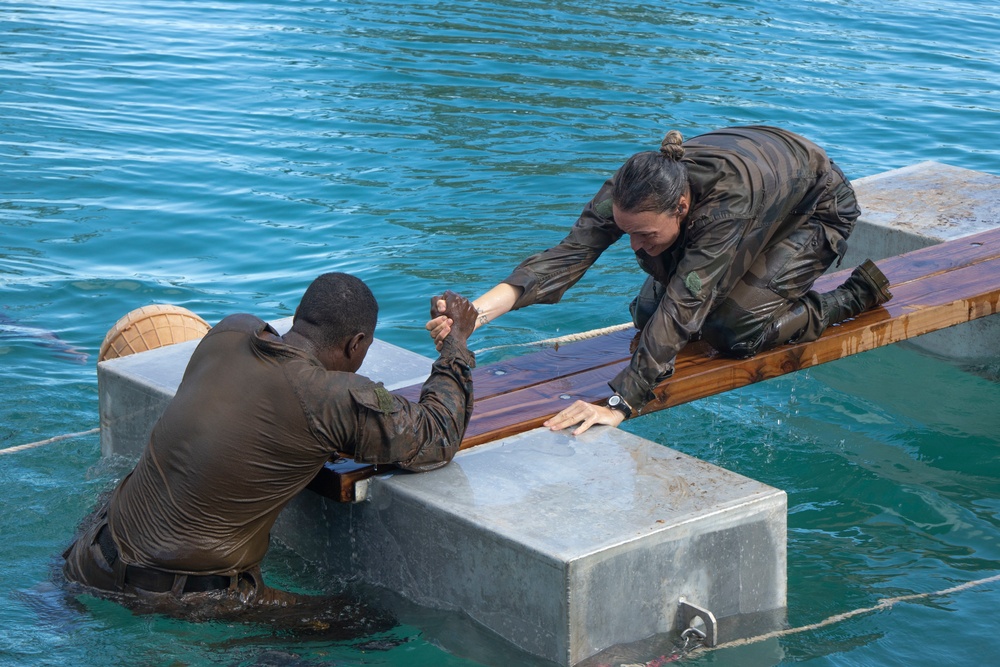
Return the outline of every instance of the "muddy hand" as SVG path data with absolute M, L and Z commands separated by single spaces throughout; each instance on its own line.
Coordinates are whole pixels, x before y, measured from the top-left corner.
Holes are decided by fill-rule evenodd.
M 430 319 L 425 326 L 429 333 L 438 351 L 441 349 L 444 339 L 450 334 L 453 320 L 445 314 L 447 306 L 445 295 L 431 297 Z
M 449 290 L 443 296 L 445 306 L 444 315 L 450 322 L 450 334 L 464 344 L 475 329 L 478 312 L 469 300 L 454 292 Z

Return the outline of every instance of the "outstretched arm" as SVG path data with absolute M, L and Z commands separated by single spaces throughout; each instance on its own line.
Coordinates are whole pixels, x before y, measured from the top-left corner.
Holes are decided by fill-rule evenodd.
M 557 303 L 568 288 L 576 283 L 607 248 L 621 238 L 623 233 L 614 222 L 611 194 L 613 181 L 609 178 L 585 207 L 567 236 L 557 245 L 523 260 L 508 277 L 473 302 L 479 314 L 476 323 L 476 328 L 503 315 L 513 309 L 536 303 Z M 426 327 L 439 350 L 452 324 L 439 308 L 440 304 L 435 304 Z
M 432 367 L 430 376 L 423 384 L 418 401 L 412 401 L 391 393 L 379 384 L 364 379 L 364 385 L 351 390 L 354 401 L 362 407 L 358 417 L 358 432 L 354 437 L 356 449 L 345 453 L 360 462 L 395 464 L 405 469 L 420 472 L 443 466 L 457 453 L 472 414 L 473 402 L 472 369 L 475 365 L 474 356 L 467 348 L 466 341 L 475 328 L 476 310 L 469 301 L 451 291 L 432 299 L 432 309 L 443 303 L 444 316 L 453 321 L 450 334 L 442 341 L 441 354 Z

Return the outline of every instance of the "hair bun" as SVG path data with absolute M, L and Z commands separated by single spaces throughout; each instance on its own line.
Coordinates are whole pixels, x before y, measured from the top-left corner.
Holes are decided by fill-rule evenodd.
M 670 159 L 677 161 L 683 157 L 685 152 L 682 145 L 683 141 L 682 134 L 676 130 L 670 130 L 666 135 L 661 144 L 660 149 L 661 154 Z

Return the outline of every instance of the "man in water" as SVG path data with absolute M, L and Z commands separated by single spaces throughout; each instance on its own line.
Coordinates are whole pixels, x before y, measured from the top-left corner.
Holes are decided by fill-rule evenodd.
M 605 406 L 578 401 L 544 423 L 554 430 L 578 424 L 577 435 L 596 423 L 616 426 L 652 401 L 654 387 L 672 374 L 677 353 L 693 338 L 702 337 L 722 353 L 744 358 L 788 342 L 807 342 L 817 339 L 829 325 L 848 319 L 891 298 L 888 280 L 869 259 L 840 288 L 821 295 L 811 289 L 815 280 L 846 252 L 847 240 L 860 213 L 851 184 L 821 148 L 801 136 L 776 128 L 759 126 L 721 129 L 684 141 L 676 129 L 668 133 L 659 150 L 634 154 L 592 198 L 565 239 L 556 246 L 526 259 L 504 281 L 473 302 L 481 314 L 476 327 L 509 311 L 536 303 L 556 303 L 608 247 L 627 233 L 640 268 L 649 275 L 630 308 L 638 334 L 630 364 L 609 383 L 613 393 Z M 450 319 L 441 313 L 426 325 L 437 344 L 450 332 Z
M 261 319 L 245 313 L 228 316 L 212 328 L 193 353 L 176 394 L 153 429 L 150 439 L 134 470 L 123 479 L 87 529 L 65 553 L 65 578 L 136 608 L 203 618 L 245 617 L 255 611 L 264 619 L 306 598 L 265 586 L 259 568 L 268 548 L 270 529 L 284 506 L 307 485 L 333 454 L 369 463 L 394 464 L 411 471 L 429 470 L 447 464 L 457 451 L 472 413 L 473 400 L 471 370 L 476 362 L 465 344 L 474 327 L 476 313 L 469 301 L 450 291 L 439 298 L 453 324 L 416 404 L 391 394 L 380 384 L 358 374 L 374 336 L 378 306 L 369 288 L 358 278 L 339 272 L 320 275 L 307 289 L 295 313 L 291 330 L 282 336 Z

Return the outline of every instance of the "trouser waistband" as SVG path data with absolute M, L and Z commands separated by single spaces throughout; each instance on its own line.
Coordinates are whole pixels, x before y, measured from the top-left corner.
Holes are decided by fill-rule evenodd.
M 186 593 L 229 589 L 236 581 L 239 576 L 209 575 L 189 575 L 179 574 L 153 568 L 128 564 L 124 566 L 123 584 L 145 591 L 158 593 L 171 592 L 179 594 Z M 109 528 L 106 523 L 97 534 L 98 545 L 105 560 L 112 569 L 117 571 L 120 566 L 120 557 Z

